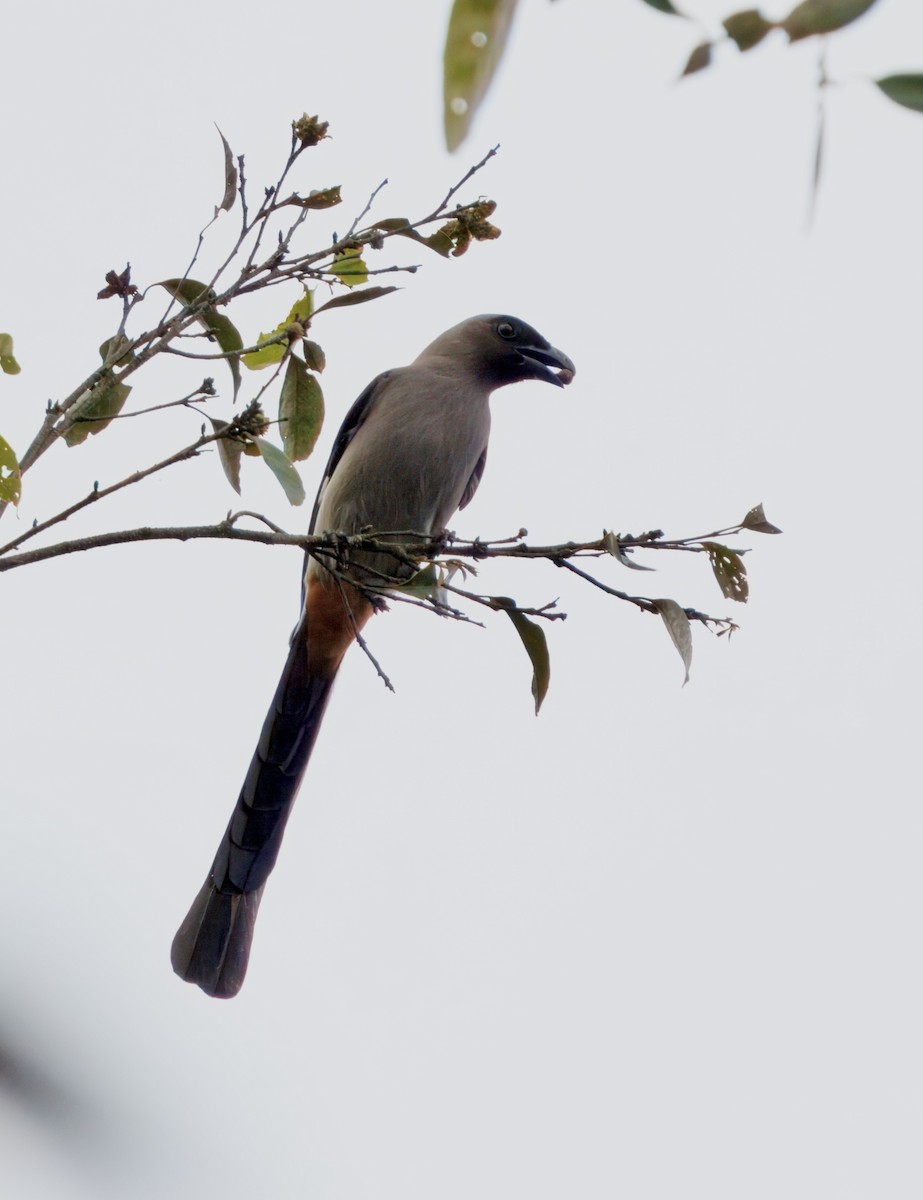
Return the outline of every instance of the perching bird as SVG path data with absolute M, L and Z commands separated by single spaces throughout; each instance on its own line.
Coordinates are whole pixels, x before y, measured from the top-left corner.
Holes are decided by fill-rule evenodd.
M 437 338 L 408 366 L 383 372 L 368 385 L 350 409 L 337 436 L 316 501 L 309 532 L 353 534 L 365 529 L 391 535 L 394 543 L 423 540 L 443 532 L 452 515 L 471 501 L 485 468 L 490 424 L 489 397 L 500 386 L 534 378 L 561 386 L 572 381 L 575 366 L 526 323 L 506 315 L 480 315 L 460 323 Z M 308 555 L 301 618 L 244 784 L 208 877 L 174 939 L 171 958 L 175 972 L 213 997 L 231 997 L 239 991 L 245 976 L 257 912 L 266 880 L 275 864 L 287 820 L 309 759 L 342 657 L 374 610 L 373 597 L 400 580 L 401 566 L 388 553 L 352 553 L 348 562 L 330 568 Z

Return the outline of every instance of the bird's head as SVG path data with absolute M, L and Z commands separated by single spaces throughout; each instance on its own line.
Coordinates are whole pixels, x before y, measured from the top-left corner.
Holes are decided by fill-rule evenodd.
M 569 384 L 575 375 L 575 366 L 568 356 L 549 343 L 536 329 L 520 319 L 505 314 L 482 314 L 462 322 L 444 333 L 426 348 L 420 357 L 445 357 L 457 365 L 463 361 L 486 382 L 491 390 L 510 383 L 536 378 L 560 387 Z

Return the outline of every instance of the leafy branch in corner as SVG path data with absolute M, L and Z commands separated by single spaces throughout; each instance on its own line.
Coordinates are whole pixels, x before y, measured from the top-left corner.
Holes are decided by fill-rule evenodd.
M 409 239 L 444 257 L 462 255 L 473 240 L 489 240 L 500 233 L 489 221 L 496 205 L 483 198 L 449 207 L 458 192 L 497 151 L 491 150 L 429 211 L 419 218 L 392 217 L 362 224 L 385 183 L 377 187 L 343 239 L 336 236 L 318 249 L 303 244 L 304 226 L 310 214 L 342 203 L 339 185 L 302 192 L 290 189 L 290 179 L 303 154 L 327 138 L 328 123 L 306 115 L 292 122 L 290 150 L 274 184 L 265 188 L 258 202 L 250 202 L 243 155 L 236 159 L 221 131 L 225 167 L 223 195 L 213 217 L 199 233 L 194 251 L 183 273 L 142 287 L 132 280 L 130 263 L 120 272 L 109 270 L 97 299 L 120 302 L 116 331 L 100 347 L 101 362 L 64 397 L 48 403 L 43 420 L 26 450 L 17 457 L 9 444 L 0 437 L 0 517 L 10 502 L 20 504 L 24 474 L 58 441 L 72 448 L 105 430 L 127 405 L 137 372 L 164 354 L 202 360 L 222 359 L 230 371 L 234 403 L 243 384 L 242 366 L 253 371 L 275 367 L 273 379 L 284 371 L 280 403 L 283 452 L 261 454 L 292 498 L 298 490 L 289 486 L 293 462 L 307 457 L 317 439 L 323 418 L 323 401 L 318 376 L 326 364 L 321 347 L 306 336 L 314 318 L 330 310 L 376 300 L 397 290 L 395 285 L 369 285 L 370 277 L 392 272 L 415 273 L 420 264 L 392 262 L 376 269 L 367 258 L 395 238 Z M 241 297 L 283 285 L 295 286 L 299 294 L 275 329 L 245 342 L 228 312 Z M 203 280 L 193 278 L 209 233 L 219 214 L 238 208 L 241 226 L 228 252 Z M 166 291 L 166 305 L 150 327 L 134 333 L 129 327 Z M 20 370 L 12 355 L 12 337 L 4 334 L 0 349 L 5 372 Z M 221 460 L 232 484 L 239 491 L 237 468 L 223 454 Z M 332 290 L 330 298 L 318 304 L 316 295 L 321 285 Z M 177 401 L 144 409 L 134 415 L 183 404 Z

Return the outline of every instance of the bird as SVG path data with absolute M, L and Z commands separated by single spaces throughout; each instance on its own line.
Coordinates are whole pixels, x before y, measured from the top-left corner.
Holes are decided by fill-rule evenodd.
M 530 325 L 510 315 L 484 314 L 462 321 L 437 337 L 408 365 L 382 372 L 367 385 L 349 410 L 334 441 L 313 510 L 309 534 L 379 534 L 396 546 L 440 536 L 455 512 L 466 507 L 477 490 L 485 468 L 490 428 L 490 396 L 498 387 L 533 379 L 563 387 L 573 381 L 575 365 Z M 335 561 L 316 551 L 306 555 L 300 618 L 291 639 L 288 655 L 236 805 L 207 878 L 173 939 L 171 959 L 175 973 L 215 998 L 231 998 L 239 992 L 246 974 L 257 913 L 268 876 L 276 863 L 284 830 L 323 719 L 341 660 L 389 589 L 406 580 L 407 567 L 385 551 L 347 551 Z

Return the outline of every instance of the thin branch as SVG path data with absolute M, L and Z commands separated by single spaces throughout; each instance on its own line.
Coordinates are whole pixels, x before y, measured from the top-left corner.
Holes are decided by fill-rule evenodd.
M 551 559 L 557 566 L 565 568 L 577 575 L 594 586 L 619 599 L 633 604 L 645 611 L 657 613 L 658 609 L 649 599 L 630 595 L 613 588 L 603 583 L 588 573 L 582 570 L 563 557 L 552 557 Z
M 119 413 L 100 418 L 88 418 L 87 423 L 92 424 L 94 420 L 123 420 L 147 414 L 152 412 L 179 407 L 189 407 L 194 404 L 203 403 L 208 399 L 213 397 L 217 394 L 211 380 L 205 380 L 201 386 L 193 392 L 182 398 L 126 413 Z
M 364 208 L 353 221 L 345 237 L 349 238 L 353 236 L 361 221 L 371 209 L 375 200 L 384 187 L 388 185 L 389 179 L 385 178 L 371 193 Z
M 55 516 L 35 525 L 0 549 L 0 555 L 5 555 L 31 538 L 62 522 L 88 506 L 164 469 L 197 456 L 205 445 L 227 435 L 223 430 L 217 433 L 204 434 L 195 442 L 158 463 L 137 472 L 114 484 L 102 489 L 95 488 L 86 496 Z M 17 561 L 22 555 L 5 560 L 1 557 L 0 562 L 11 562 L 15 565 L 24 565 Z M 96 535 L 103 538 L 117 535 L 117 530 L 115 535 Z M 101 545 L 114 544 L 102 541 Z M 70 553 L 68 549 L 59 553 Z M 69 543 L 59 543 L 65 547 Z
M 351 625 L 356 642 L 372 664 L 377 674 L 381 678 L 387 689 L 394 693 L 395 689 L 391 681 L 370 649 L 360 630 L 348 600 L 345 583 L 341 575 L 338 571 L 334 577 L 344 607 Z
M 498 144 L 488 151 L 486 155 L 463 176 L 448 192 L 441 203 L 429 219 L 433 219 L 438 215 L 443 213 L 452 197 L 478 172 L 484 167 L 489 160 L 497 154 L 500 148 Z

